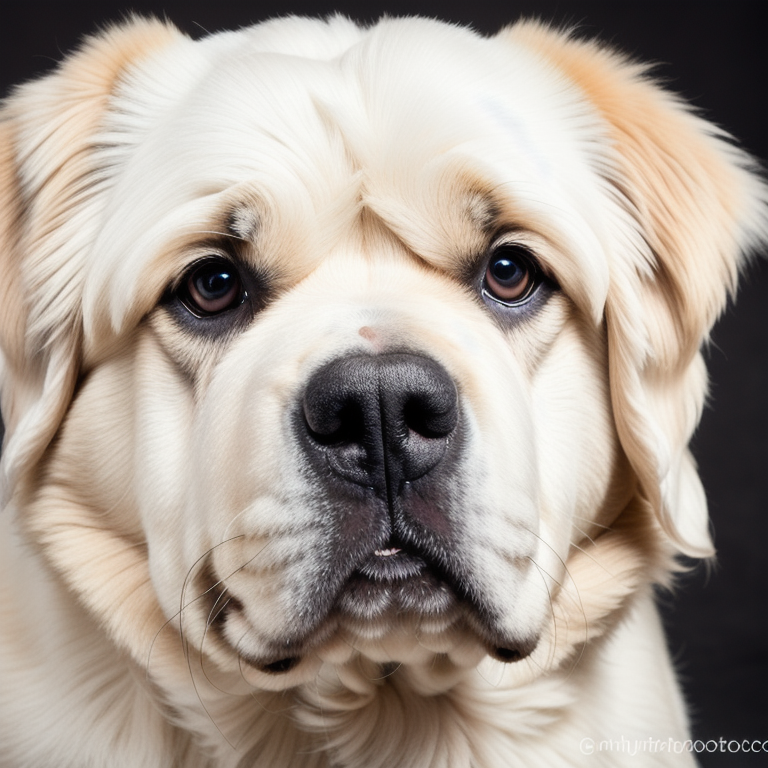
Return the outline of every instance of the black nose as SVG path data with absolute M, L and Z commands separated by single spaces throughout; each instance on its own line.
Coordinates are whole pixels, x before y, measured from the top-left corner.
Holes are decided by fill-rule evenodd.
M 380 495 L 398 496 L 404 482 L 414 480 L 427 474 L 443 460 L 458 423 L 458 396 L 455 384 L 445 369 L 434 360 L 417 354 L 393 353 L 378 355 L 353 355 L 337 359 L 319 369 L 310 379 L 303 396 L 303 413 L 310 452 L 323 455 L 334 474 L 350 482 L 375 489 Z

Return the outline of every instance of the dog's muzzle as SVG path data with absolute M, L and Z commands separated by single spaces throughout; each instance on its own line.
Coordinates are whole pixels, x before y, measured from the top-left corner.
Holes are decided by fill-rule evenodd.
M 308 381 L 301 397 L 299 425 L 304 452 L 313 468 L 314 481 L 331 519 L 334 561 L 329 570 L 340 578 L 335 589 L 333 612 L 364 621 L 380 619 L 386 615 L 409 613 L 446 619 L 456 611 L 463 581 L 452 564 L 456 552 L 461 550 L 461 531 L 456 528 L 456 485 L 459 481 L 462 450 L 462 427 L 458 388 L 444 367 L 428 356 L 406 352 L 355 354 L 337 358 L 315 371 Z
M 313 469 L 315 486 L 330 512 L 336 561 L 332 567 L 335 573 L 347 573 L 337 608 L 347 613 L 372 616 L 375 594 L 380 604 L 401 610 L 418 602 L 418 611 L 440 612 L 446 600 L 436 598 L 445 592 L 447 552 L 456 549 L 457 533 L 451 519 L 455 512 L 448 489 L 457 482 L 456 469 L 462 452 L 459 395 L 453 379 L 439 363 L 426 356 L 404 352 L 375 355 L 355 354 L 335 359 L 313 373 L 302 394 L 300 428 L 304 450 Z M 411 600 L 416 583 L 420 594 L 430 596 L 426 601 Z
M 374 626 L 381 630 L 403 620 L 418 628 L 426 621 L 434 632 L 467 627 L 497 660 L 515 661 L 527 655 L 536 643 L 500 629 L 500 618 L 476 584 L 473 560 L 466 556 L 466 518 L 468 483 L 466 427 L 459 389 L 447 370 L 435 360 L 422 354 L 401 351 L 378 354 L 354 353 L 331 360 L 310 374 L 292 407 L 294 435 L 304 459 L 301 477 L 310 489 L 306 499 L 316 518 L 316 540 L 298 572 L 316 574 L 308 583 L 297 580 L 301 587 L 295 620 L 278 643 L 248 662 L 270 674 L 289 671 L 337 625 L 365 633 Z M 236 594 L 228 602 L 237 608 Z

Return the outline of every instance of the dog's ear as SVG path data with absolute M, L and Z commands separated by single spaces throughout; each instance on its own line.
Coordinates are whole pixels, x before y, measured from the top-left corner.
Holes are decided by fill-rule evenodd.
M 541 54 L 579 87 L 607 123 L 617 167 L 604 171 L 640 236 L 628 240 L 611 255 L 609 293 L 605 312 L 608 335 L 611 395 L 619 437 L 638 478 L 640 490 L 654 508 L 659 523 L 681 552 L 696 557 L 712 555 L 706 500 L 688 444 L 700 418 L 707 391 L 707 377 L 700 350 L 735 285 L 745 254 L 766 242 L 768 236 L 767 193 L 748 156 L 733 146 L 723 132 L 694 114 L 677 97 L 663 90 L 646 74 L 648 69 L 598 45 L 548 30 L 536 23 L 523 23 L 505 33 Z
M 81 327 L 81 294 L 85 256 L 99 222 L 98 194 L 106 174 L 94 161 L 94 150 L 107 104 L 127 66 L 181 34 L 161 22 L 136 19 L 87 40 L 80 50 L 69 57 L 51 74 L 16 89 L 0 111 L 0 338 L 0 409 L 5 425 L 2 466 L 4 496 L 10 494 L 16 480 L 35 463 L 56 432 L 73 392 L 79 371 Z

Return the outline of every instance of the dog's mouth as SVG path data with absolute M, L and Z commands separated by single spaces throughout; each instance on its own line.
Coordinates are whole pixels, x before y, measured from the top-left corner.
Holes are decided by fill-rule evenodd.
M 357 567 L 354 573 L 373 582 L 388 583 L 394 583 L 417 578 L 423 574 L 429 567 L 424 557 L 395 537 L 391 537 L 384 546 L 376 549 Z
M 372 632 L 384 635 L 393 626 L 408 626 L 416 633 L 424 630 L 473 635 L 478 643 L 492 656 L 501 661 L 510 662 L 522 659 L 532 651 L 537 642 L 503 637 L 493 629 L 493 623 L 463 586 L 462 580 L 435 558 L 393 535 L 380 546 L 362 556 L 345 579 L 339 583 L 325 610 L 317 612 L 316 619 L 291 640 L 258 657 L 253 657 L 241 647 L 235 650 L 242 661 L 264 673 L 279 674 L 291 671 L 341 628 L 358 637 Z M 222 586 L 209 592 L 221 608 L 210 612 L 214 619 L 208 626 L 232 649 L 232 644 L 226 640 L 225 625 L 232 614 L 244 614 L 243 603 Z
M 434 618 L 441 617 L 446 623 L 455 618 L 461 601 L 459 594 L 447 572 L 429 557 L 393 536 L 386 543 L 369 554 L 354 570 L 344 584 L 336 599 L 333 612 L 344 618 L 367 621 L 385 619 L 406 614 Z

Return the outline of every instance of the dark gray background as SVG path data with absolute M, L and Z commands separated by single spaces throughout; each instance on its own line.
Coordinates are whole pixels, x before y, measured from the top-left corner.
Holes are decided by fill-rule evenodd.
M 708 355 L 712 379 L 711 402 L 693 444 L 708 494 L 718 553 L 717 567 L 710 573 L 700 567 L 681 580 L 675 594 L 662 597 L 672 650 L 691 708 L 696 739 L 768 739 L 768 479 L 768 268 L 760 258 L 748 271 L 735 306 L 729 308 L 715 330 Z M 0 9 L 0 90 L 50 68 L 86 33 L 130 10 L 166 16 L 192 35 L 238 26 L 288 12 L 315 15 L 337 10 L 367 21 L 385 12 L 393 15 L 420 14 L 471 25 L 488 33 L 524 14 L 558 22 L 577 23 L 585 33 L 596 35 L 644 59 L 658 62 L 657 74 L 732 133 L 763 163 L 768 156 L 768 3 L 762 0 L 636 2 L 527 0 L 500 3 L 421 0 L 378 0 L 227 2 L 185 0 L 72 2 L 30 2 Z M 704 754 L 703 766 L 731 766 L 768 764 L 766 756 Z

